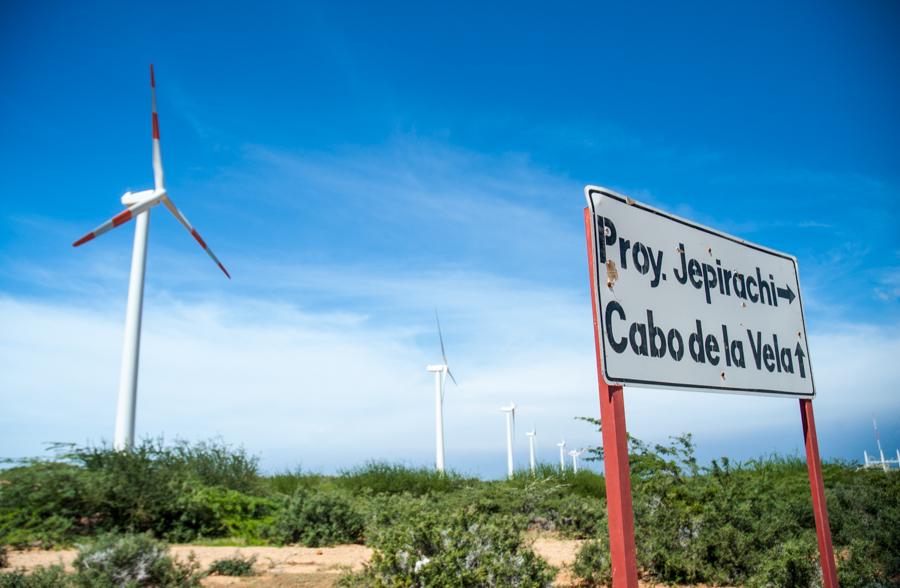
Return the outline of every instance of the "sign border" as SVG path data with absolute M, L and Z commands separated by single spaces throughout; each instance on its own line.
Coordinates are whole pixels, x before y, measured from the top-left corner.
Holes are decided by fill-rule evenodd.
M 604 379 L 608 385 L 637 385 L 643 387 L 672 389 L 681 388 L 724 394 L 758 395 L 765 396 L 813 399 L 816 395 L 816 390 L 799 279 L 799 270 L 796 257 L 788 254 L 764 247 L 649 206 L 604 187 L 587 185 L 584 190 L 591 216 L 590 226 L 594 259 L 599 259 L 598 243 L 595 222 L 596 212 L 592 195 L 598 194 L 662 217 L 694 229 L 699 230 L 761 252 L 788 260 L 793 264 L 794 268 L 797 297 L 800 308 L 812 393 L 806 394 L 763 388 L 737 388 L 675 382 L 665 382 L 613 377 L 608 371 L 607 344 L 601 328 L 601 346 L 603 355 L 602 370 Z M 598 324 L 602 324 L 602 287 L 599 271 L 595 266 L 592 278 L 595 282 L 597 295 L 592 303 L 596 305 L 598 316 Z

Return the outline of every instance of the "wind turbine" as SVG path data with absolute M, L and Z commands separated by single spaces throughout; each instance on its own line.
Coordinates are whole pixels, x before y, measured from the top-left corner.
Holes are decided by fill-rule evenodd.
M 507 455 L 508 477 L 512 478 L 514 473 L 513 450 L 513 439 L 515 427 L 515 415 L 516 405 L 511 402 L 510 405 L 499 408 L 501 411 L 506 413 L 507 443 Z
M 428 365 L 426 370 L 435 374 L 435 414 L 436 436 L 436 470 L 443 473 L 445 469 L 444 462 L 444 441 L 442 408 L 444 395 L 444 385 L 447 374 L 454 384 L 459 386 L 449 367 L 447 359 L 437 310 L 435 310 L 435 317 L 439 338 L 442 357 L 442 364 Z
M 568 454 L 572 457 L 573 469 L 573 473 L 577 475 L 578 469 L 578 458 L 585 450 L 571 450 Z
M 77 247 L 135 218 L 135 231 L 126 315 L 124 345 L 118 395 L 114 447 L 118 450 L 128 450 L 134 445 L 135 412 L 144 282 L 150 209 L 161 203 L 167 208 L 194 238 L 230 280 L 230 275 L 199 234 L 172 202 L 165 188 L 160 146 L 160 137 L 157 111 L 154 70 L 151 63 L 150 72 L 152 107 L 152 160 L 154 175 L 154 189 L 125 193 L 120 199 L 126 209 L 74 242 L 72 246 Z
M 533 425 L 532 431 L 526 432 L 529 442 L 529 449 L 530 467 L 532 475 L 534 476 L 536 472 L 535 446 L 536 430 Z
M 880 443 L 880 436 L 879 432 L 877 428 L 877 423 L 873 415 L 873 425 L 877 447 L 879 451 L 880 457 L 880 462 L 883 470 L 886 472 L 889 470 L 882 447 Z
M 561 442 L 555 445 L 559 448 L 560 454 L 560 470 L 564 473 L 566 468 L 565 465 L 565 451 L 566 443 L 564 439 L 562 439 Z

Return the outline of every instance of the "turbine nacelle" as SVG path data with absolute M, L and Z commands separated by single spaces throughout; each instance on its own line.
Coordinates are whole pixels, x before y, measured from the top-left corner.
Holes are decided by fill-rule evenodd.
M 137 192 L 133 192 L 129 191 L 122 195 L 121 202 L 124 206 L 131 206 L 136 204 L 145 203 L 155 199 L 156 203 L 168 194 L 165 190 L 149 189 Z

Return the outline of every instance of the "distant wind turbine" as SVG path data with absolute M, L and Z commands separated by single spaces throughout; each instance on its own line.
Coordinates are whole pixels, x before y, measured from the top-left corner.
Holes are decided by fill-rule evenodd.
M 886 472 L 889 470 L 882 447 L 880 441 L 880 435 L 877 427 L 877 423 L 875 418 L 873 415 L 873 425 L 877 447 L 879 451 L 882 469 Z
M 439 337 L 442 359 L 442 364 L 429 365 L 426 367 L 427 371 L 435 373 L 435 414 L 436 436 L 436 470 L 440 472 L 445 472 L 445 461 L 443 423 L 443 418 L 442 409 L 444 394 L 444 386 L 445 380 L 448 375 L 454 384 L 458 386 L 457 381 L 450 370 L 446 354 L 437 310 L 435 310 L 435 318 Z
M 529 449 L 530 467 L 532 475 L 534 476 L 536 472 L 535 444 L 536 430 L 533 425 L 532 431 L 526 432 L 529 442 Z
M 151 64 L 150 71 L 152 106 L 152 159 L 154 175 L 154 189 L 137 192 L 126 192 L 120 199 L 126 209 L 74 242 L 72 246 L 77 247 L 135 218 L 135 234 L 129 283 L 123 354 L 119 386 L 114 446 L 118 450 L 129 450 L 134 444 L 135 415 L 140 337 L 147 243 L 150 209 L 162 203 L 188 231 L 229 279 L 229 273 L 185 217 L 174 205 L 165 189 L 161 155 L 154 72 Z
M 577 475 L 578 469 L 578 458 L 585 450 L 571 450 L 568 454 L 572 457 L 573 469 L 573 473 Z
M 515 415 L 516 405 L 512 402 L 507 406 L 501 407 L 501 411 L 506 413 L 507 443 L 507 455 L 508 477 L 512 478 L 514 473 L 513 450 L 513 439 L 515 428 Z
M 565 451 L 566 443 L 564 439 L 562 439 L 561 442 L 555 445 L 559 448 L 560 456 L 560 468 L 561 472 L 565 472 L 566 467 L 565 464 Z

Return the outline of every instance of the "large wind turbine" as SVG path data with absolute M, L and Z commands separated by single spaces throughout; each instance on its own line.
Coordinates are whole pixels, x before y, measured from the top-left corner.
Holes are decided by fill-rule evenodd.
M 120 199 L 126 209 L 74 242 L 72 246 L 77 247 L 135 218 L 135 231 L 126 315 L 124 346 L 119 385 L 114 447 L 119 450 L 129 450 L 134 444 L 135 412 L 142 308 L 150 209 L 162 203 L 188 231 L 230 280 L 228 272 L 187 219 L 173 204 L 165 188 L 161 158 L 159 126 L 156 105 L 156 95 L 154 71 L 151 64 L 150 72 L 152 107 L 152 160 L 154 175 L 154 189 L 137 192 L 126 192 Z
M 514 473 L 513 450 L 513 438 L 515 427 L 515 415 L 516 405 L 512 402 L 507 406 L 501 407 L 501 411 L 506 413 L 507 445 L 507 455 L 508 477 L 512 478 Z
M 562 439 L 561 442 L 555 445 L 559 448 L 560 454 L 560 468 L 561 472 L 565 472 L 566 467 L 565 466 L 565 451 L 566 443 L 564 439 Z
M 533 476 L 535 475 L 536 471 L 535 446 L 536 430 L 534 426 L 531 431 L 526 432 L 529 442 L 529 447 L 530 469 Z
M 454 376 L 450 370 L 446 354 L 437 310 L 435 310 L 435 316 L 442 356 L 442 363 L 434 365 L 427 365 L 426 370 L 435 374 L 435 414 L 436 436 L 436 470 L 443 473 L 445 469 L 444 462 L 444 445 L 443 422 L 442 408 L 444 395 L 444 385 L 447 374 L 450 377 L 454 384 L 458 386 Z

